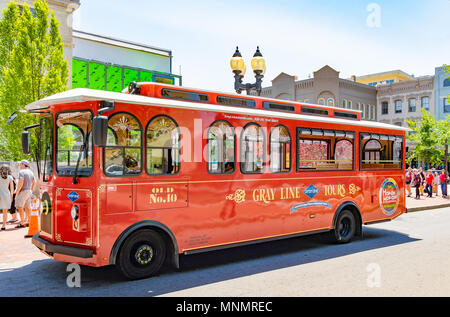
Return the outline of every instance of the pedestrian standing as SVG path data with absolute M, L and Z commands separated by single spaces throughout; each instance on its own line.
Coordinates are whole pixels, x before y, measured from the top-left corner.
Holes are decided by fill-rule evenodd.
M 432 198 L 432 186 L 434 181 L 434 177 L 431 170 L 428 170 L 426 178 L 426 191 L 428 195 L 428 197 Z
M 410 197 L 411 195 L 411 186 L 412 178 L 413 176 L 411 167 L 409 167 L 406 173 L 405 178 L 406 186 L 407 196 Z
M 442 169 L 439 179 L 440 181 L 442 196 L 443 198 L 447 198 L 447 177 L 445 169 Z
M 420 199 L 420 193 L 421 179 L 420 175 L 416 169 L 414 169 L 413 180 L 414 185 L 416 189 L 416 195 L 415 199 Z
M 14 188 L 13 182 L 14 182 L 13 178 L 12 178 L 9 166 L 3 165 L 0 169 L 0 208 L 3 213 L 3 224 L 0 230 L 6 230 L 7 216 L 8 210 L 11 205 Z
M 436 197 L 438 196 L 438 192 L 439 182 L 440 182 L 439 180 L 439 176 L 436 170 L 434 173 L 433 191 L 433 193 L 437 194 L 436 195 Z
M 30 218 L 31 210 L 31 201 L 33 192 L 36 182 L 34 175 L 30 168 L 30 163 L 26 160 L 22 160 L 20 163 L 19 181 L 18 186 L 16 190 L 16 198 L 15 204 L 20 216 L 21 223 L 15 228 L 22 228 L 28 226 L 28 222 Z M 24 216 L 24 208 L 25 209 L 26 219 Z
M 419 191 L 420 189 L 420 195 L 423 195 L 424 191 L 424 187 L 426 176 L 425 178 L 425 174 L 422 168 L 423 167 L 419 167 L 419 175 L 421 179 L 420 186 Z

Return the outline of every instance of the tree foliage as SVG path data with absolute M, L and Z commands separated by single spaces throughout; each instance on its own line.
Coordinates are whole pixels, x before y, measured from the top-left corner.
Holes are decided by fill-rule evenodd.
M 8 116 L 14 111 L 23 109 L 25 105 L 55 93 L 67 90 L 68 70 L 68 65 L 63 55 L 63 45 L 59 30 L 59 23 L 44 0 L 36 0 L 33 5 L 34 10 L 33 14 L 25 2 L 21 13 L 18 5 L 14 2 L 9 3 L 0 20 L 0 139 L 0 160 L 17 160 L 23 157 L 20 144 L 21 133 L 24 127 L 35 123 L 38 119 L 37 115 L 29 114 L 19 115 L 15 121 L 8 126 L 6 123 Z
M 430 165 L 437 166 L 442 165 L 443 163 L 445 152 L 444 146 L 446 138 L 450 139 L 450 117 L 438 121 L 430 114 L 422 108 L 422 119 L 419 121 L 407 120 L 409 127 L 412 131 L 408 134 L 407 139 L 416 144 L 414 148 L 410 150 L 410 155 L 407 159 L 409 165 L 414 160 Z

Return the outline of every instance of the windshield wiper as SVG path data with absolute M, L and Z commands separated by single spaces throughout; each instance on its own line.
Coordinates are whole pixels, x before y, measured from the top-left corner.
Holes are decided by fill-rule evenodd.
M 86 133 L 83 138 L 83 143 L 81 147 L 80 148 L 80 152 L 78 156 L 77 162 L 74 173 L 73 177 L 72 184 L 77 184 L 78 182 L 77 183 L 78 170 L 82 154 L 85 150 L 86 149 L 87 137 L 87 130 Z
M 46 148 L 44 155 L 44 163 L 42 169 L 44 170 L 42 171 L 43 177 L 43 181 L 45 181 L 45 177 L 47 166 L 46 167 L 47 157 L 47 153 L 50 148 L 50 143 L 49 143 Z M 40 160 L 38 165 L 39 166 L 40 164 Z

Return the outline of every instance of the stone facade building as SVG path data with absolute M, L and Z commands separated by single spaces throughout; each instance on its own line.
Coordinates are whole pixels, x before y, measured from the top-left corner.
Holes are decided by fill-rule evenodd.
M 415 78 L 412 80 L 397 82 L 391 84 L 383 85 L 377 87 L 377 116 L 379 122 L 387 123 L 402 126 L 407 126 L 407 119 L 418 120 L 422 119 L 421 108 L 423 108 L 431 114 L 435 115 L 433 86 L 434 76 L 424 76 Z
M 350 80 L 339 78 L 339 72 L 327 65 L 313 73 L 313 78 L 301 80 L 297 80 L 297 77 L 282 73 L 272 80 L 272 86 L 263 88 L 261 95 L 266 97 L 309 103 L 361 110 L 362 114 L 362 119 L 376 121 L 376 88 Z
M 450 95 L 450 73 L 447 73 L 445 67 L 441 66 L 435 68 L 435 74 L 434 78 L 435 78 L 434 84 L 435 88 L 434 89 L 435 93 L 434 104 L 436 119 L 439 120 L 443 119 L 449 115 L 450 115 L 450 100 L 448 99 Z

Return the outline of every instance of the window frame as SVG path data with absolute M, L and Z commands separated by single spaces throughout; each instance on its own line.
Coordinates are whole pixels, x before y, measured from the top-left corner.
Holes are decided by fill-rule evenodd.
M 421 108 L 425 109 L 426 111 L 429 111 L 430 109 L 430 97 L 428 96 L 422 96 L 421 99 Z M 424 106 L 425 105 L 424 100 L 427 100 L 426 107 L 427 105 L 426 109 Z
M 145 129 L 145 135 L 143 135 L 144 139 L 145 139 L 144 148 L 145 171 L 148 176 L 175 176 L 179 174 L 181 170 L 181 134 L 179 126 L 176 120 L 171 117 L 171 116 L 164 114 L 159 114 L 157 115 L 152 117 L 147 123 Z M 179 160 L 178 165 L 178 169 L 176 173 L 172 173 L 170 174 L 164 173 L 152 174 L 148 172 L 147 159 L 147 153 L 149 148 L 147 144 L 147 134 L 148 128 L 151 122 L 158 117 L 165 117 L 171 120 L 175 125 L 178 135 L 179 148 L 178 149 L 178 156 Z
M 264 100 L 262 104 L 264 109 L 274 111 L 279 111 L 283 112 L 294 113 L 296 112 L 296 108 L 295 105 L 281 103 L 279 102 L 265 101 Z M 276 108 L 272 108 L 270 107 L 271 105 L 283 107 L 287 108 L 286 109 Z
M 162 98 L 166 98 L 169 99 L 186 101 L 190 102 L 209 103 L 209 95 L 206 93 L 202 93 L 194 91 L 190 91 L 181 89 L 171 88 L 164 88 L 166 87 L 160 89 L 162 90 L 160 91 L 161 95 Z M 200 96 L 202 96 L 200 95 L 206 96 L 206 100 L 195 100 L 177 97 L 173 97 L 164 95 L 164 91 L 170 91 L 182 93 L 192 94 L 196 94 Z
M 338 171 L 346 172 L 355 171 L 356 165 L 355 163 L 356 159 L 356 140 L 357 136 L 356 131 L 352 130 L 327 129 L 322 129 L 307 127 L 296 127 L 296 156 L 295 160 L 296 164 L 296 172 L 300 173 L 305 172 L 340 172 Z M 311 169 L 299 168 L 299 164 L 300 146 L 301 142 L 299 140 L 301 133 L 302 129 L 307 129 L 311 130 L 311 136 L 312 134 L 312 130 L 327 130 L 337 132 L 335 131 L 353 134 L 352 151 L 352 169 Z M 311 139 L 312 141 L 316 140 L 319 141 L 323 141 L 328 144 L 327 149 L 327 156 L 330 156 L 331 148 L 330 142 L 326 140 L 320 139 Z M 336 143 L 342 140 L 347 140 L 346 136 L 342 137 L 338 137 L 335 135 L 336 140 L 335 141 L 333 151 L 335 155 Z
M 404 112 L 403 111 L 403 104 L 402 100 L 398 99 L 394 101 L 394 112 L 395 114 L 400 113 Z M 398 111 L 397 105 L 398 101 L 400 105 L 400 109 Z
M 381 115 L 388 115 L 389 113 L 389 102 L 387 101 L 382 101 L 381 104 Z M 387 107 L 384 107 L 385 106 Z
M 54 138 L 56 133 L 56 129 L 55 120 L 53 113 L 49 112 L 43 114 L 39 119 L 39 139 L 37 145 L 38 145 L 39 161 L 37 161 L 37 165 L 40 175 L 42 175 L 42 182 L 49 182 L 51 178 L 56 171 L 55 160 L 56 156 L 56 152 L 54 144 Z M 42 120 L 51 120 L 51 133 L 49 143 L 50 148 L 51 170 L 52 171 L 50 174 L 44 173 L 47 169 L 43 161 L 46 161 L 47 157 L 41 158 L 40 156 L 42 153 L 42 148 L 40 147 L 42 140 Z M 44 155 L 45 157 L 45 152 Z
M 292 136 L 287 126 L 286 126 L 282 124 L 278 124 L 273 127 L 272 127 L 270 132 L 269 135 L 269 169 L 270 173 L 275 174 L 287 174 L 291 172 L 293 163 L 292 156 Z M 285 128 L 288 133 L 290 139 L 289 144 L 289 160 L 290 158 L 289 165 L 289 170 L 287 171 L 273 171 L 271 164 L 272 160 L 271 161 L 272 147 L 272 134 L 275 129 L 275 128 L 280 127 Z M 286 142 L 277 142 L 281 144 Z M 281 164 L 281 159 L 280 162 Z
M 231 96 L 221 95 L 217 95 L 216 98 L 216 103 L 219 105 L 231 106 L 238 107 L 252 108 L 256 108 L 256 104 L 255 100 L 248 98 L 230 97 Z M 220 98 L 238 101 L 243 101 L 245 100 L 247 105 L 239 105 L 228 103 L 226 103 L 222 101 L 220 102 L 219 100 Z
M 446 97 L 445 96 L 443 99 L 443 109 L 442 107 L 443 113 L 450 113 L 450 99 L 448 102 Z M 447 109 L 449 110 L 446 110 Z
M 58 170 L 58 131 L 59 129 L 57 125 L 58 116 L 63 113 L 82 112 L 90 112 L 91 114 L 91 121 L 93 120 L 94 116 L 94 114 L 92 110 L 88 109 L 77 109 L 73 110 L 63 110 L 57 113 L 55 116 L 53 126 L 54 124 L 54 130 L 55 154 L 53 160 L 54 158 L 54 171 L 58 176 L 65 177 L 73 177 L 73 175 L 64 175 L 59 173 Z M 82 175 L 80 174 L 76 176 L 78 177 L 91 177 L 94 173 L 94 164 L 95 148 L 92 141 L 91 147 L 92 145 L 92 155 L 91 162 L 92 166 L 90 174 L 86 175 Z M 88 140 L 89 136 L 89 132 L 88 135 L 85 140 Z M 91 128 L 91 134 L 92 132 L 92 126 Z
M 417 108 L 417 99 L 415 98 L 409 98 L 408 101 L 408 112 L 416 112 Z
M 236 166 L 237 165 L 236 154 L 237 153 L 236 148 L 237 143 L 236 140 L 236 131 L 234 127 L 231 123 L 224 119 L 218 119 L 213 122 L 210 125 L 207 131 L 207 156 L 206 165 L 207 172 L 211 175 L 231 175 L 235 173 L 237 169 Z M 233 170 L 233 171 L 225 173 L 226 172 L 217 173 L 211 172 L 209 167 L 210 161 L 210 155 L 209 157 L 210 151 L 210 142 L 209 136 L 210 130 L 213 125 L 217 123 L 218 122 L 225 122 L 229 127 L 233 129 L 233 143 L 234 141 L 233 152 L 234 162 L 235 164 Z
M 140 139 L 141 137 L 140 147 L 141 151 L 140 155 L 141 163 L 141 168 L 140 173 L 136 174 L 111 175 L 106 173 L 105 169 L 106 165 L 106 155 L 105 153 L 107 148 L 123 148 L 121 149 L 130 148 L 135 149 L 139 147 L 125 146 L 120 146 L 116 145 L 114 146 L 110 145 L 106 145 L 103 149 L 103 158 L 102 162 L 103 166 L 103 174 L 107 177 L 115 177 L 113 178 L 122 177 L 136 177 L 142 175 L 143 169 L 145 165 L 143 159 L 144 161 L 143 146 L 143 132 L 142 125 L 139 119 L 134 115 L 126 111 L 118 111 L 114 113 L 113 113 L 109 116 L 108 117 L 108 130 L 109 128 L 109 122 L 110 118 L 118 114 L 127 114 L 135 118 L 138 123 L 140 128 L 141 134 Z M 115 135 L 117 142 L 117 136 Z
M 405 138 L 401 135 L 388 134 L 378 133 L 374 133 L 362 131 L 359 134 L 359 145 L 360 149 L 359 154 L 359 171 L 377 171 L 388 170 L 397 171 L 402 170 L 404 165 L 405 161 L 403 150 L 405 143 Z M 363 168 L 362 164 L 363 164 L 364 153 L 364 149 L 367 143 L 371 140 L 376 140 L 382 145 L 380 141 L 381 140 L 380 136 L 385 136 L 389 137 L 400 138 L 402 141 L 402 148 L 400 154 L 401 154 L 400 163 L 398 163 L 400 167 L 394 168 Z M 364 139 L 364 135 L 369 135 L 370 137 L 362 147 L 362 142 Z M 394 155 L 393 150 L 395 139 L 391 146 L 392 160 L 389 160 L 393 162 Z M 383 160 L 381 156 L 382 151 L 380 151 L 380 161 Z M 378 136 L 379 138 L 375 138 L 372 136 Z M 391 163 L 394 164 L 396 163 Z
M 266 171 L 266 163 L 267 165 L 266 159 L 267 151 L 266 153 L 267 139 L 264 130 L 258 123 L 254 122 L 248 122 L 243 128 L 240 134 L 239 155 L 239 162 L 240 172 L 243 174 L 256 174 L 254 175 L 264 174 Z M 243 141 L 243 137 L 244 133 L 249 126 L 250 126 L 253 125 L 257 126 L 260 131 L 262 131 L 263 141 L 263 158 L 261 170 L 260 172 L 248 172 L 243 169 L 244 164 L 246 164 L 246 161 L 241 159 L 243 154 L 244 156 L 245 154 L 246 153 L 242 151 L 242 147 L 244 143 Z

